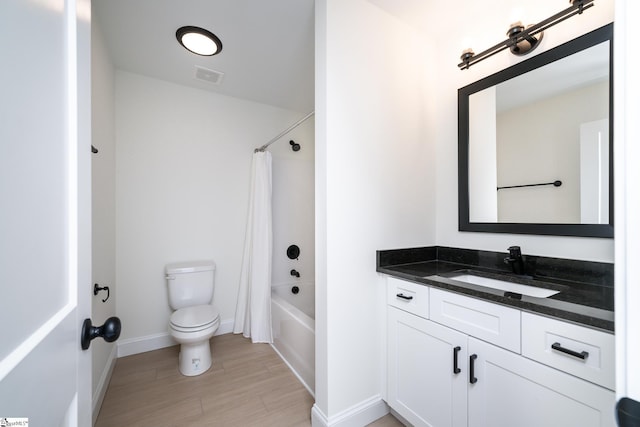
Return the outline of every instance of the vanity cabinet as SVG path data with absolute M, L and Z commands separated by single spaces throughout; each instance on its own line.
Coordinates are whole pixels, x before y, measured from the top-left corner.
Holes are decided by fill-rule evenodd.
M 604 387 L 613 385 L 613 354 L 609 347 L 613 342 L 613 335 L 503 306 L 453 293 L 388 277 L 387 299 L 388 327 L 388 392 L 388 405 L 414 426 L 447 427 L 529 427 L 552 426 L 598 427 L 615 426 L 614 410 L 615 398 L 613 391 Z M 588 351 L 591 366 L 579 358 L 551 348 L 558 338 L 566 348 L 573 346 L 577 354 Z

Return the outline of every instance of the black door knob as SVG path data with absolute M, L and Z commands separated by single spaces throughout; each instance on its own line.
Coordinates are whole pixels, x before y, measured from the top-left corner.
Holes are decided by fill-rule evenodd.
M 84 320 L 81 333 L 81 346 L 83 350 L 87 350 L 89 348 L 91 340 L 97 337 L 102 337 L 107 342 L 112 342 L 118 339 L 121 331 L 121 320 L 117 317 L 109 317 L 101 327 L 92 326 L 92 321 L 88 318 Z

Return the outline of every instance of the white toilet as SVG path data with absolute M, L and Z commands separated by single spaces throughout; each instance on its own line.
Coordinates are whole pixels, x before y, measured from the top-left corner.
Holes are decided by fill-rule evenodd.
M 214 280 L 215 264 L 211 261 L 201 261 L 170 264 L 165 267 L 166 278 L 168 287 L 169 305 L 174 311 L 170 317 L 169 328 L 170 335 L 180 344 L 179 367 L 180 372 L 186 376 L 194 376 L 206 372 L 212 365 L 210 345 L 209 341 L 219 326 L 220 321 L 218 309 L 211 304 L 214 290 Z

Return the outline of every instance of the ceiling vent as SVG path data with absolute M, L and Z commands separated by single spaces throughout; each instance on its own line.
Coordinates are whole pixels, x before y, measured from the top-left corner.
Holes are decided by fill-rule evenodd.
M 199 80 L 218 85 L 220 84 L 223 78 L 224 74 L 225 73 L 209 69 L 203 67 L 195 66 L 196 69 L 195 74 L 195 78 Z

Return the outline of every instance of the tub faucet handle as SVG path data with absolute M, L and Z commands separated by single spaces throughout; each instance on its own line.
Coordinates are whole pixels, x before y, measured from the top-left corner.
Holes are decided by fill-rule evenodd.
M 290 271 L 290 275 L 293 276 L 300 278 L 300 274 L 297 270 L 293 269 Z

